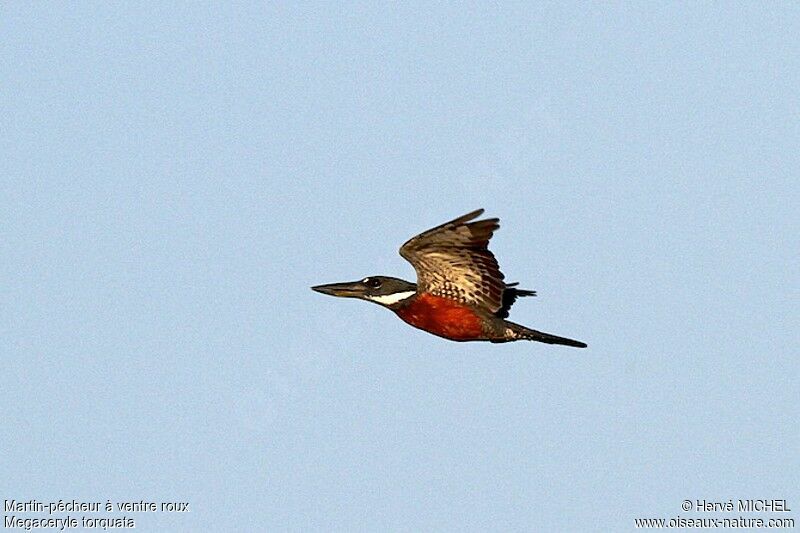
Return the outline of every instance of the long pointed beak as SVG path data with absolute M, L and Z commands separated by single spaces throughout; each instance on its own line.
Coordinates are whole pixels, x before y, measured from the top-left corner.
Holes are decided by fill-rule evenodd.
M 310 288 L 317 292 L 333 296 L 357 298 L 363 297 L 365 291 L 363 285 L 359 282 L 345 282 L 343 283 L 337 283 L 314 286 Z

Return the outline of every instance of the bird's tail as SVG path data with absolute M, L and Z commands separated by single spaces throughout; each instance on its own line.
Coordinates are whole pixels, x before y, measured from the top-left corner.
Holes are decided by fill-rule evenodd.
M 552 344 L 557 344 L 581 348 L 588 347 L 583 342 L 546 333 L 531 329 L 512 322 L 506 322 L 508 340 L 529 340 Z

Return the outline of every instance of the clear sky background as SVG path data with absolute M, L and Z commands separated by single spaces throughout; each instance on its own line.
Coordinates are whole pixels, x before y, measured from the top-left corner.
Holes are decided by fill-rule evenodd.
M 147 531 L 423 531 L 621 531 L 632 529 L 634 517 L 703 516 L 680 510 L 683 499 L 785 498 L 800 523 L 799 253 L 800 249 L 800 8 L 794 3 L 412 4 L 4 2 L 0 8 L 0 314 L 0 451 L 0 499 L 189 501 L 189 515 L 137 515 L 137 528 Z M 407 237 L 480 206 L 502 223 L 491 244 L 508 279 L 540 293 L 514 305 L 512 320 L 587 342 L 585 350 L 531 343 L 452 343 L 411 328 L 375 305 L 314 294 L 308 286 L 381 274 L 414 279 L 413 269 L 396 252 Z

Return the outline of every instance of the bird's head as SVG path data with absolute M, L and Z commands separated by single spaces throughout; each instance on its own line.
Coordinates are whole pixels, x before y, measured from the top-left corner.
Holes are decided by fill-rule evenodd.
M 386 307 L 392 307 L 413 296 L 416 292 L 416 285 L 401 279 L 383 276 L 371 276 L 358 281 L 321 285 L 310 287 L 315 291 L 320 293 L 339 297 L 356 298 L 377 303 Z

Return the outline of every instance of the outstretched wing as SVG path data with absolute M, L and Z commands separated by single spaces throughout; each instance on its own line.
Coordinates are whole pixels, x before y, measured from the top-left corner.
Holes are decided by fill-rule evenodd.
M 489 241 L 495 230 L 499 228 L 499 220 L 495 218 L 470 222 L 482 214 L 484 209 L 479 209 L 422 233 L 406 242 L 400 249 L 400 255 L 410 262 L 416 270 L 418 290 L 481 307 L 494 314 L 503 307 L 504 277 L 493 254 L 487 248 Z

